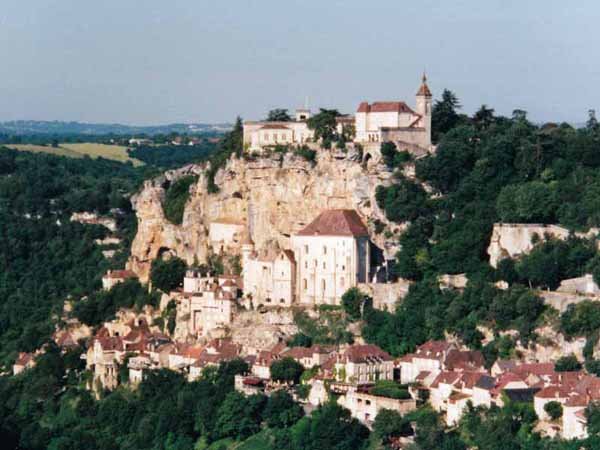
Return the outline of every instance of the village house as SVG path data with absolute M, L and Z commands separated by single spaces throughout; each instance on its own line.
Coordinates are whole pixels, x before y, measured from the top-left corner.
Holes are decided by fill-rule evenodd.
M 307 369 L 322 365 L 328 360 L 335 351 L 334 347 L 315 345 L 307 348 L 305 347 L 293 347 L 285 351 L 281 355 L 281 357 L 289 357 L 295 360 L 301 364 Z
M 297 297 L 300 304 L 330 304 L 339 305 L 343 294 L 350 288 L 367 281 L 370 273 L 370 247 L 368 231 L 361 218 L 355 210 L 338 209 L 324 211 L 308 225 L 290 238 L 296 261 Z
M 104 290 L 110 290 L 114 286 L 127 280 L 133 278 L 137 278 L 137 276 L 133 271 L 127 270 L 108 270 L 106 274 L 102 278 L 102 285 Z
M 27 369 L 31 368 L 35 366 L 35 354 L 26 352 L 20 352 L 18 357 L 13 365 L 13 375 L 17 375 Z
M 393 380 L 393 373 L 394 365 L 393 358 L 387 353 L 375 345 L 369 344 L 360 345 L 356 344 L 348 347 L 337 355 L 334 367 L 334 377 L 336 381 L 355 385 L 372 384 L 380 380 Z
M 396 411 L 403 416 L 408 413 L 416 410 L 416 402 L 413 398 L 407 399 L 398 399 L 376 395 L 353 387 L 338 398 L 338 404 L 350 410 L 352 417 L 356 418 L 370 427 L 377 414 L 383 409 Z
M 190 334 L 205 335 L 216 329 L 228 326 L 232 323 L 238 305 L 237 300 L 240 290 L 238 285 L 239 277 L 223 275 L 214 277 L 209 275 L 202 277 L 198 271 L 188 270 L 183 281 L 183 293 L 178 298 L 184 309 L 189 315 L 188 330 Z
M 307 122 L 311 115 L 310 110 L 306 109 L 297 109 L 293 121 L 245 121 L 243 125 L 243 142 L 244 148 L 248 151 L 261 153 L 266 149 L 279 145 L 302 145 L 312 141 L 314 136 L 314 131 L 309 128 Z

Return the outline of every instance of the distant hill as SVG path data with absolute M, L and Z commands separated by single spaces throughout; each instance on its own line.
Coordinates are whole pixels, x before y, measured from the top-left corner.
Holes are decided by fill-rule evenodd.
M 21 135 L 127 135 L 135 136 L 140 135 L 151 135 L 175 133 L 182 134 L 198 134 L 210 132 L 222 132 L 230 130 L 232 125 L 227 123 L 219 124 L 204 124 L 200 123 L 155 125 L 156 126 L 138 126 L 118 124 L 94 124 L 75 122 L 49 121 L 18 120 L 14 121 L 0 122 L 0 134 Z

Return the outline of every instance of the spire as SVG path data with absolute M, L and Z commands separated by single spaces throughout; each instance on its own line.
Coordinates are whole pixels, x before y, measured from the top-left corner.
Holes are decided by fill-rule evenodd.
M 427 84 L 427 77 L 425 72 L 423 72 L 422 79 L 422 83 L 416 95 L 419 96 L 431 97 L 432 95 L 430 90 Z

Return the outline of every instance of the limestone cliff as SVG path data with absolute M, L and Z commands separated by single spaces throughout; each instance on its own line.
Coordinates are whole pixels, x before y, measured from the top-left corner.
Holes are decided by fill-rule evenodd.
M 143 281 L 147 280 L 151 261 L 165 252 L 174 253 L 189 263 L 205 261 L 209 250 L 208 234 L 209 224 L 217 219 L 226 218 L 245 223 L 258 250 L 274 242 L 283 248 L 289 247 L 289 236 L 311 221 L 323 210 L 333 208 L 352 208 L 357 210 L 369 228 L 373 231 L 373 220 L 377 219 L 386 224 L 386 229 L 397 235 L 401 227 L 389 223 L 376 205 L 375 190 L 378 185 L 389 183 L 390 173 L 383 165 L 373 159 L 364 164 L 352 151 L 346 154 L 320 151 L 315 165 L 291 153 L 249 160 L 232 157 L 214 178 L 220 192 L 208 194 L 205 167 L 193 165 L 169 172 L 158 178 L 146 182 L 142 190 L 132 200 L 138 219 L 138 231 L 133 243 L 129 267 L 137 273 Z M 198 182 L 192 186 L 181 225 L 173 225 L 164 217 L 162 205 L 166 182 L 188 173 L 199 174 Z M 390 259 L 395 255 L 397 238 L 386 232 L 389 237 L 386 242 L 383 232 L 378 235 L 371 233 L 371 238 Z

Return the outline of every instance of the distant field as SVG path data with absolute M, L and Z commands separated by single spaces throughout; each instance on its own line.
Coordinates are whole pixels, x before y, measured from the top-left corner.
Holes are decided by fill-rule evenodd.
M 43 146 L 26 144 L 22 145 L 6 145 L 6 147 L 15 149 L 21 151 L 26 151 L 38 153 L 40 152 L 76 158 L 81 158 L 86 155 L 92 158 L 101 157 L 122 162 L 131 161 L 134 166 L 140 166 L 144 163 L 128 156 L 126 147 L 121 146 L 92 143 L 62 143 L 57 149 L 50 146 Z

